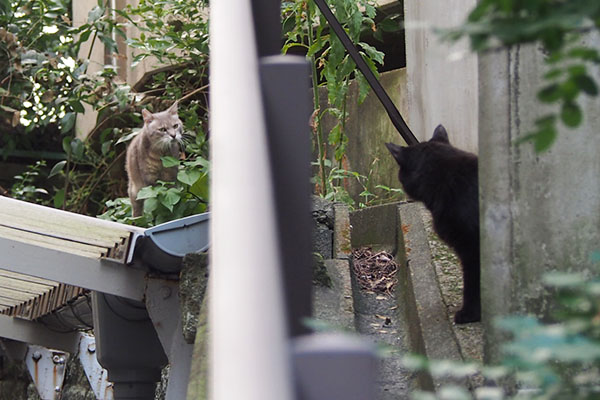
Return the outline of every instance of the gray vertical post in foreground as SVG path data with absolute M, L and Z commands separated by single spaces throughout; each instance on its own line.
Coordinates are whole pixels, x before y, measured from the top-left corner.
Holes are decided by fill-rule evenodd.
M 309 65 L 303 57 L 278 55 L 262 58 L 260 64 L 261 80 L 266 117 L 269 151 L 275 194 L 277 222 L 282 258 L 284 289 L 289 332 L 291 336 L 307 333 L 308 329 L 302 323 L 302 318 L 311 316 L 311 282 L 312 278 L 310 196 L 310 135 L 309 128 L 310 106 Z
M 282 33 L 281 18 L 281 0 L 252 0 L 252 9 L 258 56 L 262 57 L 280 54 L 281 50 Z
M 294 361 L 296 384 L 303 400 L 375 400 L 375 382 L 377 374 L 377 360 L 374 346 L 367 341 L 355 336 L 344 334 L 333 333 L 305 335 L 294 340 L 292 350 Z

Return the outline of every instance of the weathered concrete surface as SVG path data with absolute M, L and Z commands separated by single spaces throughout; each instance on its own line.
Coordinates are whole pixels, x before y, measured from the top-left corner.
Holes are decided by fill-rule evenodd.
M 399 299 L 400 306 L 404 307 L 407 317 L 412 350 L 422 354 L 431 359 L 442 359 L 458 361 L 462 360 L 461 354 L 447 314 L 446 306 L 443 301 L 433 265 L 426 231 L 421 218 L 421 205 L 414 203 L 405 203 L 398 207 L 399 218 L 401 222 L 399 229 L 400 247 L 405 249 L 406 259 L 405 268 L 401 268 L 400 283 L 404 289 L 405 299 Z M 445 379 L 435 378 L 422 373 L 419 377 L 421 387 L 428 389 L 434 389 L 447 382 Z
M 371 177 L 369 188 L 373 193 L 383 194 L 382 190 L 374 188 L 378 183 L 390 187 L 398 187 L 397 180 L 397 164 L 391 156 L 383 143 L 387 142 L 404 143 L 396 130 L 382 105 L 371 90 L 362 104 L 358 104 L 358 90 L 356 82 L 352 82 L 348 93 L 347 108 L 349 116 L 346 122 L 346 131 L 348 138 L 344 168 L 350 171 L 357 172 L 366 177 Z M 402 115 L 406 118 L 408 111 L 406 100 L 406 69 L 399 69 L 380 74 L 380 82 Z M 364 189 L 353 179 L 348 179 L 346 183 L 349 194 L 356 202 L 360 199 L 359 195 Z M 323 131 L 325 136 L 333 126 L 332 118 L 326 114 L 323 120 Z M 327 103 L 327 94 L 325 90 L 320 90 L 321 112 Z M 334 151 L 329 148 L 328 153 L 333 160 Z
M 333 236 L 335 213 L 333 203 L 330 202 L 318 196 L 312 196 L 312 217 L 314 226 L 313 233 L 313 251 L 319 254 L 324 259 L 329 259 L 333 258 Z
M 377 250 L 384 250 L 394 255 L 397 255 L 398 249 L 398 239 L 397 235 L 399 222 L 397 218 L 397 214 L 398 202 L 384 205 L 365 208 L 354 211 L 350 216 L 350 223 L 352 227 L 352 247 L 357 248 L 367 246 Z
M 208 284 L 208 253 L 202 253 L 198 254 L 192 253 L 185 256 L 182 263 L 182 270 L 180 274 L 180 297 L 182 317 L 183 333 L 185 339 L 187 343 L 194 343 L 197 331 L 198 320 Z
M 363 337 L 368 339 L 378 346 L 387 346 L 388 351 L 384 351 L 385 355 L 379 359 L 377 374 L 377 400 L 396 400 L 407 399 L 415 386 L 415 378 L 414 373 L 406 369 L 402 363 L 402 359 L 407 353 L 412 351 L 407 332 L 410 325 L 403 311 L 404 304 L 399 304 L 398 299 L 404 299 L 403 288 L 396 285 L 392 296 L 380 295 L 363 291 L 353 278 L 355 313 L 355 321 L 357 329 Z
M 328 276 L 327 285 L 323 284 L 324 280 L 320 279 L 318 283 L 313 286 L 313 315 L 316 319 L 326 321 L 336 327 L 346 330 L 355 331 L 354 317 L 353 292 L 350 275 L 350 262 L 349 258 L 351 254 L 350 235 L 350 221 L 348 207 L 343 204 L 327 202 L 321 199 L 313 203 L 323 210 L 327 210 L 331 218 L 330 222 L 333 229 L 332 238 L 333 258 L 324 260 L 321 267 L 326 269 L 320 273 Z
M 480 154 L 479 158 L 483 320 L 486 327 L 486 359 L 498 360 L 498 348 L 504 338 L 492 325 L 493 318 L 511 313 L 546 314 L 552 303 L 542 284 L 542 275 L 551 270 L 584 271 L 590 275 L 598 273 L 598 265 L 592 260 L 591 253 L 598 250 L 600 240 L 600 161 L 599 152 L 600 98 L 585 97 L 579 102 L 584 114 L 584 124 L 576 130 L 561 129 L 557 141 L 547 153 L 536 154 L 530 144 L 514 145 L 515 140 L 525 135 L 533 128 L 535 119 L 550 111 L 537 102 L 536 95 L 544 69 L 542 48 L 527 46 L 487 55 L 481 58 L 479 68 L 480 102 Z M 585 40 L 600 48 L 600 39 L 597 35 Z M 590 74 L 596 77 L 600 76 L 597 68 Z
M 356 329 L 361 335 L 379 346 L 385 346 L 389 351 L 378 362 L 376 385 L 377 400 L 396 400 L 408 398 L 410 393 L 414 388 L 414 374 L 406 369 L 402 364 L 402 357 L 411 350 L 407 333 L 409 325 L 404 312 L 404 302 L 396 299 L 405 299 L 404 288 L 397 284 L 390 296 L 363 291 L 358 283 L 351 265 L 347 265 L 340 271 L 347 277 L 345 281 L 352 284 L 345 294 L 353 304 L 353 321 Z M 345 246 L 355 248 L 366 246 L 392 253 L 397 245 L 397 204 L 381 206 L 355 211 L 349 214 L 336 212 L 336 234 L 338 229 L 345 232 L 347 225 L 352 227 L 351 236 L 347 237 Z M 343 221 L 338 221 L 339 216 L 343 216 Z
M 197 331 L 195 340 L 188 387 L 187 400 L 203 400 L 208 399 L 208 341 L 209 337 L 208 318 L 208 296 L 205 296 L 198 317 Z
M 477 154 L 478 148 L 478 104 L 477 57 L 468 52 L 468 43 L 460 42 L 452 46 L 448 43 L 441 43 L 433 28 L 447 28 L 460 25 L 466 18 L 468 11 L 475 6 L 477 0 L 450 0 L 446 1 L 423 0 L 419 1 L 404 1 L 406 32 L 407 87 L 406 99 L 408 114 L 408 123 L 417 138 L 422 141 L 430 138 L 435 127 L 441 122 L 449 132 L 451 142 L 458 147 Z
M 331 286 L 313 285 L 313 315 L 315 319 L 326 321 L 334 327 L 342 330 L 355 331 L 353 296 L 353 291 L 350 278 L 350 271 L 349 260 L 337 259 L 339 260 L 325 260 L 324 265 L 331 280 Z
M 334 206 L 334 216 L 335 214 L 333 237 L 333 256 L 337 259 L 349 259 L 352 253 L 351 238 L 351 229 L 349 208 L 346 204 L 336 203 Z

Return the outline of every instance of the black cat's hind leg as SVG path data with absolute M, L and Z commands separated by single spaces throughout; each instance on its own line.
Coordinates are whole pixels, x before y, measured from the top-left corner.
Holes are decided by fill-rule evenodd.
M 456 324 L 462 324 L 481 321 L 480 279 L 480 270 L 479 253 L 470 257 L 466 257 L 461 259 L 463 270 L 463 304 L 462 309 L 455 313 L 454 320 Z

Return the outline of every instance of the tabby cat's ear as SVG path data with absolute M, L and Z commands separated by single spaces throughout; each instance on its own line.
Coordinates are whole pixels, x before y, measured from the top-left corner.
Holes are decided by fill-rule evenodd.
M 450 144 L 447 132 L 443 125 L 440 124 L 435 128 L 431 141 L 435 141 Z
M 402 155 L 403 147 L 392 143 L 385 143 L 385 145 L 397 162 L 399 164 L 402 159 Z
M 178 113 L 178 103 L 176 102 L 166 111 L 170 114 L 173 115 L 177 115 Z
M 152 113 L 151 113 L 146 109 L 142 109 L 142 114 L 144 122 L 144 123 L 148 123 L 152 121 L 154 118 Z

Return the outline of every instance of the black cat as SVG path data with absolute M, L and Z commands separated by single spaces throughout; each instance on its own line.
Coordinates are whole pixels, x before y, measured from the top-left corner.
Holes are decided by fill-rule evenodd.
M 439 237 L 454 249 L 461 261 L 463 270 L 463 308 L 455 314 L 455 322 L 460 324 L 479 321 L 481 312 L 480 299 L 480 265 L 479 232 L 478 177 L 478 160 L 476 155 L 457 149 L 450 144 L 445 128 L 440 124 L 435 130 L 431 139 L 426 142 L 407 147 L 403 147 L 390 143 L 385 144 L 399 165 L 399 179 L 408 195 L 415 200 L 423 202 L 432 214 L 434 227 Z

